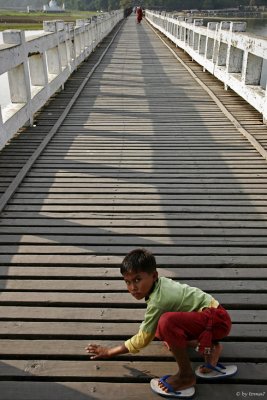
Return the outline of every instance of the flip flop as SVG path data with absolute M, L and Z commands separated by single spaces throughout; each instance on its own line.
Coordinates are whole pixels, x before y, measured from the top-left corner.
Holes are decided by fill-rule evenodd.
M 227 377 L 230 377 L 236 374 L 237 370 L 237 366 L 235 365 L 229 365 L 225 366 L 221 363 L 217 363 L 216 367 L 215 367 L 208 363 L 205 364 L 200 367 L 205 367 L 211 369 L 211 371 L 207 373 L 203 373 L 199 371 L 200 366 L 196 369 L 195 374 L 199 377 L 203 379 L 209 380 L 216 379 L 223 379 Z
M 171 385 L 167 382 L 165 381 L 172 375 L 166 375 L 159 379 L 155 378 L 153 378 L 150 382 L 150 384 L 152 391 L 160 395 L 160 396 L 172 398 L 182 398 L 180 399 L 187 398 L 191 398 L 193 397 L 195 393 L 195 389 L 193 386 L 183 390 L 175 391 Z M 160 388 L 158 384 L 160 381 L 168 390 L 168 392 L 166 392 Z

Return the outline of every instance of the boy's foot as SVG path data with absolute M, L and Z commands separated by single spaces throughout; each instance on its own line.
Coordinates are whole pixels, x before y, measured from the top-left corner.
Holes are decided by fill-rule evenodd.
M 180 390 L 188 389 L 196 384 L 196 379 L 195 375 L 191 375 L 187 377 L 182 377 L 178 375 L 170 375 L 170 376 L 162 381 L 163 382 L 158 381 L 158 385 L 164 392 L 168 393 L 169 390 L 168 387 L 165 383 L 165 382 L 172 387 L 172 391 L 176 392 Z
M 207 363 L 215 367 L 216 367 L 217 364 L 219 360 L 220 356 L 222 352 L 223 347 L 219 342 L 212 347 L 212 350 L 210 355 L 205 355 L 205 363 Z M 202 366 L 203 367 L 199 367 L 199 372 L 204 373 L 208 373 L 212 370 L 206 367 Z
M 154 392 L 166 398 L 166 397 L 184 399 L 190 399 L 194 396 L 195 392 L 195 387 L 193 386 L 190 387 L 185 389 L 175 390 L 168 382 L 167 384 L 167 379 L 171 377 L 170 375 L 164 375 L 160 380 L 156 378 L 153 378 L 150 382 L 150 386 L 153 392 Z M 164 390 L 159 386 L 159 381 L 164 388 Z

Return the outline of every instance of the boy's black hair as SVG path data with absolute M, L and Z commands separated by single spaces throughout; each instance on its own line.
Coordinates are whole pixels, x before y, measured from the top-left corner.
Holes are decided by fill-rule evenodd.
M 141 249 L 137 249 L 133 250 L 127 254 L 122 262 L 120 270 L 121 274 L 123 275 L 127 273 L 136 273 L 141 272 L 152 273 L 157 270 L 156 269 L 156 261 L 154 255 L 146 249 L 140 248 Z

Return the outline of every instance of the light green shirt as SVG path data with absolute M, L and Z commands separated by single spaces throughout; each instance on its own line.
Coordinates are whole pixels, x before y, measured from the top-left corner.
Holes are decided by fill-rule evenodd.
M 195 287 L 191 287 L 187 284 L 183 284 L 168 278 L 160 277 L 156 283 L 153 291 L 146 302 L 147 303 L 147 307 L 144 320 L 141 325 L 138 333 L 134 336 L 125 342 L 125 345 L 131 353 L 135 353 L 148 344 L 154 337 L 160 316 L 166 312 L 182 312 L 199 311 L 203 308 L 210 307 L 214 300 L 212 296 Z M 216 308 L 218 303 L 215 300 Z

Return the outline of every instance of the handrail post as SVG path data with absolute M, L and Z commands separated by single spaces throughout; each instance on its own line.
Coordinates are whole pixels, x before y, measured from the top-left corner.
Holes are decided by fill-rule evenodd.
M 10 91 L 10 95 L 11 103 L 22 103 L 26 105 L 30 125 L 33 125 L 33 116 L 30 110 L 31 92 L 31 88 L 30 75 L 28 61 L 28 56 L 26 48 L 25 32 L 18 30 L 7 30 L 2 32 L 3 38 L 3 42 L 6 44 L 11 44 L 16 45 L 20 47 L 19 51 L 21 55 L 21 63 L 15 67 L 7 71 Z

